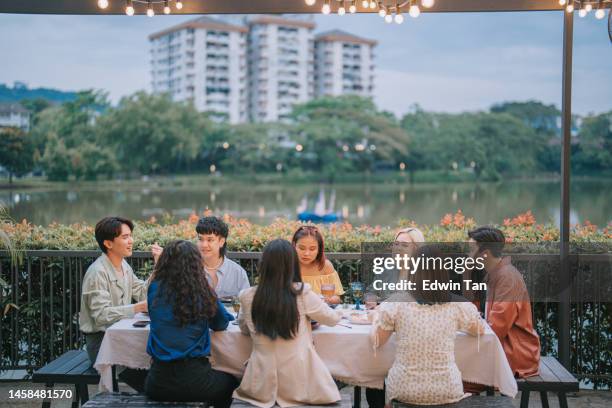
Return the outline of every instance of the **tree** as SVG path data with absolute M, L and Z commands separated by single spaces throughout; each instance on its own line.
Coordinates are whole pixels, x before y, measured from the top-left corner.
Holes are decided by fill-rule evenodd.
M 206 145 L 206 135 L 212 131 L 212 123 L 207 115 L 196 111 L 191 104 L 173 102 L 168 95 L 150 95 L 144 92 L 138 92 L 122 99 L 117 107 L 109 110 L 105 116 L 99 118 L 97 125 L 98 144 L 112 149 L 115 153 L 120 167 L 124 170 L 135 170 L 145 174 L 165 172 L 175 172 L 186 169 L 197 159 L 202 147 Z
M 2 128 L 0 131 L 0 164 L 9 172 L 9 183 L 12 184 L 13 176 L 20 176 L 32 170 L 34 153 L 34 146 L 29 136 L 21 130 L 17 128 Z
M 301 145 L 303 149 L 294 153 L 296 160 L 299 160 L 303 167 L 319 172 L 331 182 L 339 172 L 371 170 L 376 161 L 397 162 L 407 155 L 409 138 L 395 118 L 386 113 L 379 112 L 371 99 L 348 95 L 337 97 L 325 97 L 295 106 L 292 112 L 289 130 L 290 138 L 296 143 Z
M 586 170 L 599 171 L 612 169 L 612 111 L 593 116 L 584 117 L 579 135 L 579 149 L 574 158 L 576 167 Z

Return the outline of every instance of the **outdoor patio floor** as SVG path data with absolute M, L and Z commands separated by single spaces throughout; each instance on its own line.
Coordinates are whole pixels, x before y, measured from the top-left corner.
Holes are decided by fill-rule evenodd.
M 607 408 L 612 407 L 612 392 L 608 391 L 602 391 L 582 390 L 578 394 L 568 394 L 568 403 L 569 407 L 582 408 Z M 40 384 L 34 384 L 27 382 L 0 382 L 0 407 L 5 408 L 38 408 L 42 405 L 40 400 L 10 400 L 8 397 L 9 390 L 40 389 L 45 388 Z M 341 390 L 342 400 L 342 407 L 350 408 L 352 406 L 353 392 L 353 387 L 346 387 Z M 530 398 L 530 407 L 539 408 L 541 405 L 538 393 L 531 393 Z M 52 408 L 70 408 L 70 401 L 66 399 L 52 402 Z M 558 401 L 555 395 L 549 393 L 549 404 L 551 408 L 555 408 L 559 407 Z M 520 393 L 513 401 L 513 405 L 518 408 L 520 404 Z M 90 395 L 94 395 L 97 391 L 97 386 L 89 386 Z M 367 404 L 362 389 L 362 407 L 367 408 Z M 121 391 L 131 391 L 131 388 L 124 386 L 120 386 Z M 68 387 L 58 386 L 57 389 L 66 389 Z

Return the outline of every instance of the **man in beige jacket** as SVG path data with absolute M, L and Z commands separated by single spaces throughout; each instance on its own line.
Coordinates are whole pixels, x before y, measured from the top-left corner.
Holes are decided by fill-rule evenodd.
M 133 317 L 135 313 L 147 311 L 147 286 L 145 282 L 137 278 L 125 258 L 131 256 L 133 244 L 132 232 L 134 225 L 130 220 L 119 217 L 106 217 L 97 223 L 95 229 L 96 240 L 103 253 L 94 262 L 88 269 L 83 279 L 79 320 L 80 330 L 85 334 L 87 351 L 92 364 L 95 363 L 106 329 L 121 319 Z M 133 299 L 138 303 L 132 304 Z

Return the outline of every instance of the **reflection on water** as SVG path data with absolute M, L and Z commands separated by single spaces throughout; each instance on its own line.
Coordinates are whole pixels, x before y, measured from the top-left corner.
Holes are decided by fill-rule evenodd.
M 0 191 L 0 198 L 15 220 L 27 219 L 36 224 L 46 225 L 52 222 L 70 223 L 84 221 L 92 223 L 108 214 L 118 214 L 139 220 L 159 218 L 167 213 L 177 218 L 185 218 L 194 212 L 201 213 L 208 208 L 217 214 L 226 213 L 258 223 L 267 223 L 277 217 L 296 218 L 296 211 L 307 197 L 308 208 L 313 209 L 322 186 L 315 184 L 286 184 L 266 185 L 238 184 L 234 181 L 231 185 L 194 183 L 187 187 L 157 187 L 153 183 L 145 188 L 96 188 Z M 335 193 L 334 210 L 354 224 L 395 225 L 400 218 L 412 219 L 420 223 L 438 223 L 443 214 L 462 209 L 466 216 L 473 217 L 480 223 L 494 222 L 499 224 L 506 218 L 531 209 L 539 222 L 549 221 L 558 222 L 560 187 L 559 182 L 508 182 L 497 184 L 381 184 L 373 183 L 327 186 L 323 187 L 328 196 L 333 189 Z M 588 220 L 601 226 L 612 220 L 612 190 L 610 181 L 574 181 L 572 185 L 571 223 Z

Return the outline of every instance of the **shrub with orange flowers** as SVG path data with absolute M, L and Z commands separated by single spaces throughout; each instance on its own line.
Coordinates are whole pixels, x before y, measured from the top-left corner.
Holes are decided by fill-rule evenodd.
M 347 222 L 318 226 L 323 234 L 327 252 L 360 252 L 362 242 L 389 242 L 393 240 L 397 229 L 410 226 L 420 228 L 429 242 L 461 242 L 467 240 L 467 232 L 478 225 L 474 218 L 466 217 L 460 209 L 455 214 L 445 214 L 438 225 L 422 225 L 410 220 L 400 220 L 396 226 L 354 226 Z M 45 227 L 31 224 L 24 220 L 19 223 L 4 222 L 0 224 L 0 229 L 7 233 L 17 249 L 80 250 L 88 250 L 97 249 L 93 226 L 85 223 L 78 223 L 68 225 L 53 223 Z M 254 224 L 247 220 L 235 218 L 227 214 L 219 214 L 231 226 L 227 245 L 231 251 L 260 251 L 268 241 L 277 238 L 290 239 L 302 222 L 279 218 L 267 225 Z M 136 222 L 134 249 L 139 250 L 148 250 L 153 243 L 165 244 L 173 239 L 195 239 L 195 225 L 201 215 L 193 213 L 186 219 L 168 223 L 161 223 L 154 219 L 146 221 Z M 558 241 L 560 236 L 558 228 L 552 224 L 538 224 L 531 212 L 527 212 L 505 220 L 498 226 L 505 234 L 508 242 L 531 242 Z M 573 226 L 570 236 L 572 241 L 581 242 L 612 242 L 612 222 L 602 229 L 586 220 L 584 223 Z

